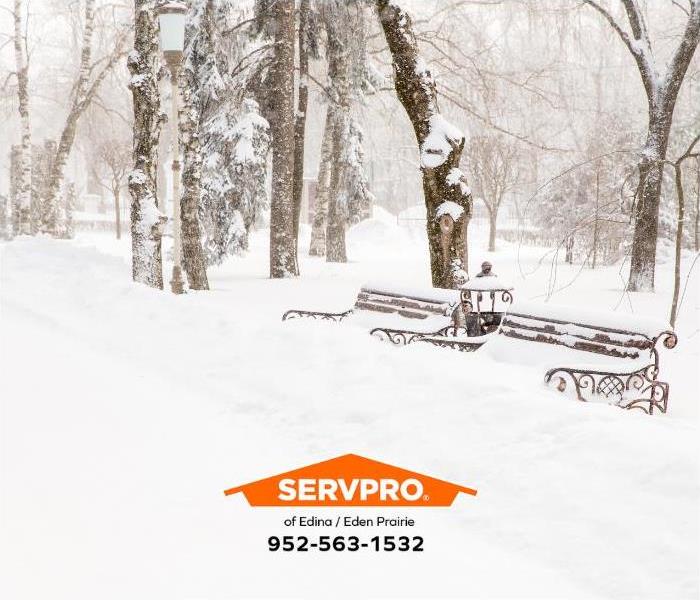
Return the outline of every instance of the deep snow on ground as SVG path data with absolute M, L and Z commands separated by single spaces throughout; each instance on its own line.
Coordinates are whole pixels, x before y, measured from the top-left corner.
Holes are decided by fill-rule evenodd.
M 680 346 L 662 356 L 662 378 L 671 382 L 670 415 L 649 417 L 601 404 L 581 404 L 544 387 L 539 369 L 495 361 L 485 353 L 466 354 L 418 345 L 399 349 L 371 338 L 359 327 L 312 322 L 280 322 L 280 314 L 289 307 L 345 310 L 364 280 L 428 284 L 424 237 L 382 215 L 349 231 L 349 265 L 330 265 L 319 259 L 303 258 L 299 280 L 268 281 L 265 232 L 254 235 L 250 254 L 210 271 L 212 290 L 177 297 L 130 283 L 129 240 L 115 241 L 106 235 L 80 235 L 77 240 L 21 239 L 2 245 L 1 300 L 2 589 L 3 598 L 91 598 L 372 597 L 693 598 L 698 596 L 698 313 L 697 275 L 688 288 L 678 326 Z M 416 518 L 415 534 L 426 537 L 424 554 L 268 553 L 268 535 L 359 533 L 355 531 L 288 531 L 281 524 L 292 510 L 250 508 L 242 497 L 223 497 L 223 489 L 350 452 L 479 489 L 477 497 L 460 497 L 451 508 L 395 511 Z M 563 288 L 550 301 L 651 316 L 667 316 L 672 265 L 658 267 L 658 293 L 621 296 L 620 266 L 591 270 L 559 266 L 557 280 Z M 542 299 L 550 274 L 547 267 L 535 268 L 544 250 L 503 244 L 495 254 L 482 253 L 483 239 L 473 244 L 471 272 L 486 257 L 494 263 L 494 271 L 515 285 L 517 298 Z M 377 508 L 342 512 L 375 516 Z

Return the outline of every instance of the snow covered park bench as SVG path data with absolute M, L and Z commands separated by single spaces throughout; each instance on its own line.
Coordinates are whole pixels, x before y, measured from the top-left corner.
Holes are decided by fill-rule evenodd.
M 658 380 L 660 365 L 659 345 L 671 350 L 677 343 L 677 336 L 666 323 L 647 318 L 602 311 L 592 311 L 558 305 L 519 302 L 507 311 L 512 298 L 509 289 L 498 287 L 495 281 L 476 282 L 463 291 L 432 288 L 422 289 L 367 285 L 361 288 L 353 308 L 340 313 L 300 310 L 287 310 L 282 319 L 305 318 L 336 321 L 350 320 L 369 329 L 372 335 L 399 345 L 425 343 L 467 352 L 481 351 L 500 361 L 530 365 L 543 370 L 546 383 L 555 383 L 560 393 L 572 388 L 579 401 L 603 400 L 628 409 L 639 409 L 649 414 L 655 411 L 666 412 L 669 398 L 669 383 Z
M 658 380 L 660 365 L 659 345 L 671 350 L 677 343 L 677 336 L 666 323 L 651 319 L 610 312 L 588 311 L 574 307 L 519 302 L 504 316 L 496 333 L 470 337 L 463 328 L 448 327 L 438 334 L 425 334 L 417 332 L 392 332 L 394 344 L 421 342 L 471 352 L 481 349 L 496 360 L 529 365 L 544 370 L 546 383 L 555 383 L 558 390 L 563 393 L 570 385 L 579 401 L 604 400 L 627 409 L 639 409 L 649 414 L 657 410 L 663 413 L 667 410 L 669 395 L 669 384 Z M 385 330 L 379 329 L 372 332 L 386 339 Z
M 407 328 L 419 333 L 432 333 L 448 327 L 459 327 L 464 321 L 459 291 L 435 288 L 417 288 L 405 286 L 388 286 L 384 284 L 366 284 L 360 289 L 353 308 L 339 313 L 308 310 L 291 309 L 284 313 L 282 320 L 305 318 L 338 322 L 349 320 L 359 325 L 372 329 L 379 326 Z
M 667 410 L 669 395 L 669 384 L 658 380 L 660 365 L 659 344 L 670 350 L 677 345 L 677 337 L 667 323 L 646 318 L 610 312 L 587 311 L 576 308 L 533 303 L 518 305 L 503 321 L 499 330 L 500 337 L 507 339 L 512 344 L 524 343 L 530 345 L 534 342 L 545 344 L 556 351 L 542 353 L 542 358 L 552 364 L 545 374 L 545 383 L 556 382 L 558 391 L 564 392 L 571 383 L 579 401 L 602 399 L 627 409 L 639 409 L 651 415 L 657 409 L 664 414 Z

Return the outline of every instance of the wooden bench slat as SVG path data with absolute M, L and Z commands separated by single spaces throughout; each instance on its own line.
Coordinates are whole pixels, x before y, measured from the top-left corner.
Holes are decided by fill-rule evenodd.
M 379 289 L 363 286 L 358 295 L 363 293 L 372 294 L 389 297 L 408 298 L 426 303 L 452 305 L 457 305 L 460 300 L 458 290 L 449 290 L 434 288 L 432 290 L 439 293 L 435 296 L 431 297 L 420 293 L 409 293 L 398 291 Z
M 634 333 L 624 334 L 603 331 L 589 326 L 583 327 L 574 323 L 553 323 L 548 320 L 525 317 L 518 315 L 507 315 L 503 325 L 516 329 L 557 336 L 570 336 L 584 341 L 593 342 L 626 348 L 635 348 L 641 350 L 650 350 L 653 346 L 653 342 L 643 334 Z M 578 331 L 566 330 L 566 326 L 574 326 Z M 522 322 L 525 318 L 529 322 Z
M 425 312 L 412 310 L 399 306 L 385 304 L 372 302 L 362 302 L 358 301 L 355 305 L 356 309 L 387 313 L 395 313 L 410 319 L 427 319 L 429 315 Z
M 376 304 L 423 311 L 433 314 L 446 316 L 452 312 L 452 307 L 448 304 L 429 303 L 403 297 L 386 297 L 374 294 L 360 293 L 356 301 L 355 306 L 359 308 L 363 308 L 367 305 L 376 305 Z
M 565 346 L 576 350 L 580 350 L 602 354 L 618 358 L 634 359 L 639 358 L 639 352 L 632 350 L 628 350 L 620 349 L 615 346 L 605 345 L 591 341 L 579 340 L 569 341 L 564 338 L 549 334 L 533 332 L 534 336 L 504 325 L 499 332 L 504 336 L 527 341 L 533 341 Z
M 640 336 L 652 341 L 654 336 L 659 334 L 668 329 L 668 326 L 660 327 L 654 335 L 650 335 L 646 332 L 639 330 L 635 331 L 627 329 L 613 328 L 613 327 L 588 324 L 571 320 L 556 319 L 548 316 L 534 315 L 519 311 L 517 305 L 507 316 L 515 318 L 519 317 L 527 319 L 537 320 L 555 324 L 568 325 L 614 334 Z

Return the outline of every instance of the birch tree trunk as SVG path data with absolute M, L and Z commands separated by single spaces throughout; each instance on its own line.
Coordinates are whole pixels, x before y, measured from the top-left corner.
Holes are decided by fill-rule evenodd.
M 304 163 L 304 151 L 306 116 L 308 104 L 308 82 L 309 56 L 307 35 L 308 23 L 310 8 L 310 0 L 300 0 L 299 15 L 298 47 L 299 51 L 299 80 L 297 109 L 294 134 L 294 182 L 293 191 L 294 213 L 294 242 L 296 270 L 295 274 L 299 275 L 298 256 L 298 244 L 299 226 L 303 187 Z
M 189 288 L 199 290 L 209 290 L 199 219 L 199 207 L 201 191 L 202 156 L 199 135 L 201 113 L 195 97 L 195 84 L 191 79 L 189 70 L 184 70 L 184 76 L 181 80 L 185 110 L 180 119 L 180 132 L 182 137 L 183 155 L 182 192 L 180 205 L 183 264 L 187 277 Z
M 124 54 L 123 45 L 127 37 L 122 33 L 118 39 L 114 48 L 91 83 L 90 78 L 94 65 L 91 65 L 92 49 L 92 39 L 95 25 L 94 14 L 95 0 L 86 0 L 79 74 L 70 110 L 67 116 L 51 165 L 47 187 L 47 193 L 42 214 L 42 231 L 55 235 L 61 235 L 61 215 L 60 188 L 63 181 L 65 167 L 75 139 L 78 122 L 96 94 L 107 75 Z
M 128 66 L 132 76 L 129 86 L 132 92 L 134 117 L 133 136 L 133 147 L 134 167 L 129 176 L 128 185 L 132 199 L 130 209 L 132 248 L 132 276 L 134 281 L 162 289 L 163 285 L 161 247 L 162 232 L 167 218 L 158 209 L 156 191 L 158 160 L 158 142 L 161 123 L 160 116 L 160 100 L 157 75 L 159 62 L 158 30 L 152 0 L 134 0 L 134 48 L 128 59 Z
M 328 209 L 328 201 L 330 189 L 330 180 L 332 168 L 331 158 L 333 143 L 333 105 L 329 104 L 327 109 L 321 148 L 319 169 L 317 183 L 317 190 L 314 208 L 309 255 L 314 256 L 324 256 L 326 252 L 326 228 Z
M 11 225 L 9 215 L 9 199 L 0 193 L 0 240 L 8 240 L 12 239 Z
M 467 279 L 463 261 L 466 250 L 466 223 L 471 214 L 472 198 L 465 177 L 458 167 L 465 142 L 463 134 L 443 118 L 438 112 L 436 88 L 431 73 L 418 61 L 418 49 L 410 15 L 391 0 L 375 0 L 379 17 L 392 57 L 395 87 L 399 98 L 412 124 L 420 150 L 426 212 L 432 282 L 435 287 L 456 288 Z
M 347 262 L 345 234 L 347 215 L 347 202 L 343 203 L 344 186 L 347 169 L 347 149 L 345 148 L 349 134 L 351 98 L 350 93 L 350 37 L 353 33 L 347 30 L 338 16 L 343 7 L 337 0 L 328 1 L 325 17 L 327 37 L 328 72 L 334 101 L 332 136 L 331 171 L 326 234 L 326 262 Z
M 275 33 L 275 53 L 269 76 L 270 88 L 270 125 L 273 139 L 272 150 L 272 189 L 270 227 L 270 278 L 280 278 L 294 276 L 296 272 L 293 189 L 294 169 L 294 0 L 276 0 L 271 9 Z
M 117 240 L 121 239 L 121 226 L 120 203 L 120 182 L 115 182 L 112 189 L 114 201 L 115 215 L 115 231 Z
M 88 88 L 90 73 L 90 63 L 92 52 L 92 37 L 94 29 L 94 10 L 95 0 L 86 0 L 85 4 L 83 37 L 78 78 L 71 109 L 66 120 L 50 170 L 47 194 L 43 208 L 41 231 L 55 235 L 59 234 L 60 214 L 60 203 L 59 194 L 65 166 L 75 137 L 79 115 L 76 109 L 84 102 Z
M 19 233 L 24 234 L 31 234 L 31 189 L 32 167 L 32 151 L 29 106 L 28 77 L 28 61 L 22 46 L 22 20 L 21 16 L 22 4 L 21 0 L 14 0 L 14 47 L 17 83 L 18 109 L 20 118 L 21 142 L 19 149 L 19 167 L 18 171 L 19 179 L 17 185 L 17 203 L 19 207 Z
M 345 233 L 346 223 L 346 213 L 341 203 L 341 195 L 345 187 L 344 179 L 348 168 L 344 163 L 344 146 L 348 124 L 347 111 L 339 104 L 333 111 L 333 134 L 331 158 L 331 172 L 328 196 L 328 208 L 326 234 L 326 262 L 347 262 L 347 257 Z

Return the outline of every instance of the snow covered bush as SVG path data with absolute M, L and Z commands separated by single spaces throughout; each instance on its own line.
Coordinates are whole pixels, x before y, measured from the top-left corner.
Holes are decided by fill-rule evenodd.
M 199 123 L 198 138 L 203 158 L 201 170 L 199 213 L 204 254 L 208 264 L 219 264 L 228 256 L 244 251 L 248 245 L 248 232 L 269 208 L 268 156 L 270 149 L 269 125 L 254 97 L 256 89 L 267 66 L 270 50 L 262 32 L 256 30 L 252 17 L 253 5 L 236 3 L 231 0 L 195 0 L 189 22 L 185 67 L 190 73 L 190 85 L 195 87 Z

